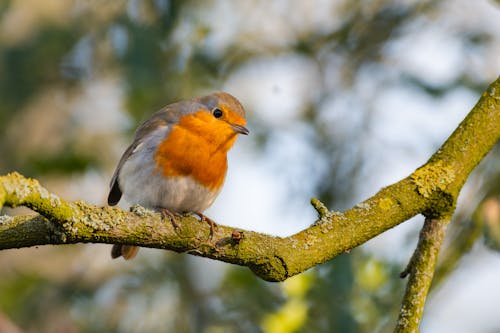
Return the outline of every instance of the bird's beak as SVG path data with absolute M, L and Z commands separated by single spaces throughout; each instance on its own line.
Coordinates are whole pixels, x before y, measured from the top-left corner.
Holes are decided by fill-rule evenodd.
M 249 134 L 249 130 L 245 127 L 240 125 L 234 124 L 230 123 L 232 124 L 230 124 L 234 131 L 240 134 L 247 135 Z

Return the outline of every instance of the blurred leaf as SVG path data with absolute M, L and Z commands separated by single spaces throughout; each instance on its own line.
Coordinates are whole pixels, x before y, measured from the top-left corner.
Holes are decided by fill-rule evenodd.
M 65 150 L 62 154 L 54 156 L 34 156 L 30 159 L 27 162 L 31 169 L 27 173 L 34 174 L 43 174 L 54 173 L 67 174 L 75 172 L 82 172 L 91 166 L 96 164 L 95 156 L 86 156 L 76 153 L 71 150 Z
M 484 219 L 484 226 L 485 244 L 491 249 L 496 251 L 500 251 L 500 200 L 498 200 L 498 197 L 491 197 L 483 202 L 482 207 L 481 205 L 480 213 Z

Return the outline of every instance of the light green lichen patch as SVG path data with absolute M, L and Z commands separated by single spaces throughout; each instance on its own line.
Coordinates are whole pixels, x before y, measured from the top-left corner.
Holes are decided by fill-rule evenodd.
M 310 232 L 305 233 L 307 234 L 304 244 L 304 249 L 308 249 L 312 247 L 319 241 L 317 237 L 314 233 Z
M 0 182 L 3 192 L 4 199 L 2 201 L 6 204 L 13 207 L 19 205 L 24 205 L 32 209 L 53 220 L 64 221 L 73 216 L 73 207 L 72 207 L 55 195 L 43 188 L 37 180 L 26 178 L 16 172 L 14 172 L 0 177 Z M 1 190 L 0 192 L 0 198 L 2 195 Z
M 439 190 L 444 192 L 450 183 L 455 180 L 455 173 L 453 169 L 449 166 L 445 165 L 442 161 L 437 161 L 437 162 L 428 164 L 418 169 L 411 175 L 411 179 L 417 187 L 417 192 L 426 198 L 429 198 L 433 193 Z
M 50 192 L 44 188 L 42 187 L 41 186 L 38 190 L 38 191 L 40 198 L 46 200 L 44 199 L 49 199 L 50 197 Z M 34 190 L 30 190 L 31 193 Z
M 150 210 L 137 204 L 130 207 L 130 212 L 132 212 L 139 216 L 140 217 L 151 217 L 155 215 L 157 213 L 154 211 Z
M 76 225 L 80 225 L 84 229 L 90 228 L 91 232 L 105 231 L 109 231 L 115 224 L 124 222 L 124 213 L 117 209 L 111 209 L 107 207 L 97 207 L 89 205 L 84 202 L 80 201 L 76 201 L 75 204 L 78 208 L 81 213 L 73 227 L 73 228 L 77 228 Z M 83 230 L 79 231 L 83 233 Z
M 76 235 L 78 232 L 77 223 L 78 225 L 79 218 L 75 216 L 72 216 L 72 217 L 63 222 L 62 225 L 61 225 L 64 230 L 72 235 Z
M 57 195 L 50 193 L 49 195 L 49 199 L 52 207 L 56 207 L 60 205 L 61 204 L 61 200 Z
M 355 207 L 359 209 L 366 210 L 370 209 L 370 203 L 366 202 L 362 202 L 355 205 Z
M 2 224 L 6 224 L 11 222 L 13 219 L 13 217 L 6 215 L 0 215 L 0 225 Z
M 13 193 L 17 198 L 19 202 L 25 201 L 28 196 L 39 190 L 41 186 L 37 180 L 29 179 L 24 177 L 20 174 L 16 172 L 9 174 L 6 177 L 10 177 L 11 181 L 7 183 L 10 188 L 6 188 L 7 191 Z M 49 193 L 44 189 L 45 191 L 47 197 Z M 39 195 L 43 198 L 42 194 Z
M 385 198 L 383 198 L 378 202 L 378 206 L 383 210 L 390 210 L 394 203 L 392 199 L 387 197 Z
M 482 95 L 485 96 L 488 94 L 489 91 L 489 96 L 496 98 L 499 98 L 499 96 L 497 96 L 496 87 L 492 86 Z
M 291 238 L 290 241 L 290 247 L 293 249 L 297 249 L 299 244 L 298 240 L 294 238 Z
M 331 223 L 320 223 L 321 232 L 323 233 L 327 233 L 333 230 L 334 228 L 334 227 L 333 223 L 329 222 Z

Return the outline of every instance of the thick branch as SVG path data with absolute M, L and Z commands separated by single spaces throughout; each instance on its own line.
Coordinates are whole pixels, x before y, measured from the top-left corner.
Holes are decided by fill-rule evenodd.
M 416 185 L 408 178 L 382 190 L 378 194 L 344 213 L 325 212 L 316 224 L 297 234 L 284 238 L 248 231 L 239 230 L 242 237 L 233 235 L 234 228 L 219 225 L 210 240 L 208 226 L 190 216 L 182 218 L 179 229 L 174 229 L 171 223 L 161 221 L 160 215 L 136 206 L 133 212 L 125 212 L 117 208 L 92 206 L 82 202 L 69 203 L 49 193 L 35 180 L 27 179 L 15 172 L 6 176 L 0 177 L 0 183 L 7 191 L 6 204 L 10 206 L 23 205 L 42 212 L 46 220 L 37 215 L 33 216 L 3 217 L 0 224 L 0 249 L 15 248 L 47 244 L 75 243 L 82 242 L 107 243 L 123 243 L 190 253 L 231 263 L 247 266 L 264 279 L 272 281 L 280 281 L 325 261 L 356 246 L 424 210 L 427 201 L 416 190 Z
M 418 245 L 406 270 L 402 273 L 402 277 L 409 275 L 409 279 L 403 300 L 395 332 L 399 333 L 418 332 L 419 324 L 421 320 L 426 299 L 432 280 L 438 256 L 444 237 L 447 226 L 450 220 L 451 216 L 438 219 L 426 218 L 425 222 L 420 234 Z
M 408 177 L 383 189 L 371 198 L 342 213 L 329 211 L 317 200 L 312 201 L 321 217 L 312 226 L 290 237 L 282 238 L 249 231 L 234 232 L 234 228 L 220 226 L 210 239 L 208 226 L 197 221 L 192 217 L 184 217 L 180 222 L 180 229 L 174 229 L 170 223 L 162 222 L 159 215 L 137 208 L 132 212 L 124 212 L 116 208 L 91 206 L 82 202 L 69 203 L 50 193 L 36 182 L 15 173 L 0 177 L 0 205 L 5 204 L 9 206 L 26 205 L 42 215 L 47 219 L 29 217 L 3 218 L 0 222 L 0 249 L 48 244 L 87 242 L 131 244 L 189 253 L 249 267 L 262 278 L 271 281 L 281 281 L 349 250 L 408 219 L 420 213 L 435 218 L 452 210 L 460 189 L 473 169 L 500 137 L 500 79 L 491 85 L 471 112 L 434 156 L 424 165 Z

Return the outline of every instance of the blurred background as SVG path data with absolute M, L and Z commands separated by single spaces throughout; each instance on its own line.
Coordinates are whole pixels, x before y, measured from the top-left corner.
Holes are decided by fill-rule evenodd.
M 251 135 L 239 138 L 229 157 L 230 166 L 225 188 L 207 215 L 222 224 L 284 236 L 292 234 L 312 224 L 317 216 L 308 203 L 312 195 L 321 198 L 331 208 L 341 212 L 420 167 L 468 113 L 486 87 L 500 75 L 500 2 L 486 0 L 270 1 L 66 0 L 0 0 L 0 175 L 15 170 L 39 180 L 51 191 L 68 200 L 81 200 L 104 206 L 112 171 L 140 122 L 167 103 L 225 89 L 239 98 L 247 109 Z M 392 332 L 406 281 L 398 278 L 411 256 L 424 218 L 418 216 L 352 251 L 283 283 L 268 283 L 257 279 L 248 269 L 190 256 L 143 248 L 134 261 L 110 260 L 109 245 L 88 244 L 0 251 L 0 333 L 40 332 Z M 500 283 L 499 229 L 500 155 L 498 147 L 476 169 L 461 193 L 457 211 L 450 227 L 424 317 L 421 332 L 500 332 Z M 27 214 L 27 209 L 3 209 L 2 214 Z

